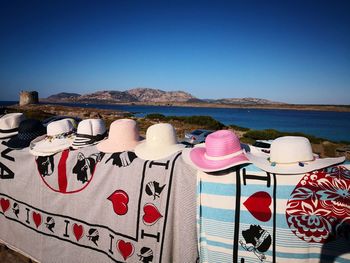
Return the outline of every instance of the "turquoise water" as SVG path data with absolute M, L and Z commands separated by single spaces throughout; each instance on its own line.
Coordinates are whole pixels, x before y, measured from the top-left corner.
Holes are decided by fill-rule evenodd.
M 220 108 L 207 108 L 185 107 L 161 106 L 112 105 L 90 104 L 68 104 L 69 106 L 92 107 L 104 109 L 111 109 L 122 110 L 134 113 L 136 116 L 141 117 L 151 113 L 160 113 L 167 116 L 172 115 L 180 116 L 207 115 L 227 125 L 232 124 L 253 129 L 274 129 L 282 131 L 295 132 L 300 132 L 336 141 L 350 141 L 350 112 L 307 111 L 285 110 L 244 109 Z

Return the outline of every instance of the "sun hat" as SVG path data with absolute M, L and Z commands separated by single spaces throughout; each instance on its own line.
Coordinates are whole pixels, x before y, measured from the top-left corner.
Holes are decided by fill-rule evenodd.
M 102 152 L 106 153 L 110 153 L 128 151 L 133 151 L 136 145 L 140 143 L 140 137 L 138 127 L 136 121 L 131 119 L 120 119 L 111 123 L 109 131 L 109 134 L 107 139 L 97 144 L 97 149 Z
M 174 128 L 171 124 L 165 123 L 159 123 L 151 126 L 147 129 L 146 134 L 146 139 L 138 145 L 136 146 L 135 151 L 136 155 L 140 158 L 146 160 L 157 160 L 165 158 L 183 149 L 186 145 L 179 144 L 176 137 L 176 133 Z
M 74 149 L 82 148 L 87 146 L 96 144 L 100 141 L 104 139 L 106 135 L 106 131 L 105 122 L 101 119 L 88 119 L 81 121 L 78 125 L 76 137 L 75 137 L 71 147 Z
M 344 161 L 346 157 L 330 158 L 318 158 L 319 155 L 313 154 L 310 141 L 306 137 L 292 136 L 286 136 L 275 139 L 271 144 L 270 151 L 270 155 L 265 155 L 248 152 L 245 154 L 251 162 L 256 166 L 267 172 L 279 174 L 300 174 L 324 168 Z
M 3 139 L 11 137 L 17 134 L 20 122 L 24 120 L 25 119 L 25 115 L 24 117 L 23 113 L 8 113 L 10 114 L 6 114 L 1 117 L 0 118 L 0 139 Z
M 208 135 L 205 140 L 205 143 L 195 147 L 191 149 L 187 149 L 183 151 L 183 158 L 185 162 L 190 164 L 199 170 L 206 172 L 213 172 L 225 170 L 231 167 L 236 166 L 241 164 L 250 163 L 244 154 L 244 150 L 242 149 L 240 141 L 236 134 L 229 130 L 219 130 Z
M 39 120 L 33 119 L 26 119 L 21 122 L 18 129 L 18 134 L 11 138 L 6 144 L 9 148 L 16 149 L 21 149 L 25 148 L 29 146 L 31 141 L 40 136 L 46 134 L 46 129 Z
M 29 151 L 34 155 L 39 156 L 47 156 L 61 151 L 70 147 L 74 139 L 75 135 L 75 131 L 71 121 L 67 119 L 61 120 L 49 123 L 47 127 L 47 133 L 45 136 L 39 137 L 35 139 L 30 143 L 30 147 Z

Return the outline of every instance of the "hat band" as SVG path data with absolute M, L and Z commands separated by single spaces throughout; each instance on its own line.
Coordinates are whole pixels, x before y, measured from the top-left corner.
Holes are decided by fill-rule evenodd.
M 241 150 L 239 151 L 231 154 L 220 156 L 210 156 L 205 153 L 204 152 L 204 157 L 209 160 L 216 161 L 229 159 L 237 156 L 242 154 L 243 152 L 243 150 Z
M 6 130 L 0 129 L 0 133 L 11 133 L 19 131 L 18 130 L 18 128 L 12 128 L 14 129 L 10 129 Z

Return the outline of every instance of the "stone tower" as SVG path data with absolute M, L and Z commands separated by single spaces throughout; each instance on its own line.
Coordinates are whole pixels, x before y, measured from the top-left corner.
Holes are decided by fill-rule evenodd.
M 22 91 L 20 92 L 20 96 L 19 105 L 21 106 L 31 104 L 38 104 L 39 102 L 38 96 L 38 92 L 36 91 Z

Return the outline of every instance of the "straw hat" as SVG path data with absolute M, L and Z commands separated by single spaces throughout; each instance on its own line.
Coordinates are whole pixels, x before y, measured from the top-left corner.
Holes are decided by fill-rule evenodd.
M 18 130 L 18 134 L 11 138 L 6 144 L 9 148 L 16 149 L 20 149 L 25 148 L 29 146 L 31 141 L 36 138 L 44 134 L 46 134 L 46 129 L 39 120 L 33 119 L 26 119 L 28 120 L 23 120 L 20 124 Z
M 47 156 L 64 150 L 69 148 L 72 144 L 75 136 L 74 129 L 71 121 L 67 119 L 61 120 L 49 123 L 47 127 L 47 135 L 39 137 L 32 141 L 30 145 L 30 151 L 33 155 L 40 156 Z
M 106 153 L 110 153 L 128 151 L 133 151 L 136 145 L 140 143 L 140 139 L 138 127 L 136 121 L 129 119 L 120 119 L 111 123 L 109 131 L 109 135 L 107 139 L 97 144 L 97 149 L 102 152 Z
M 256 166 L 270 173 L 283 174 L 300 174 L 324 168 L 344 161 L 346 157 L 330 158 L 318 158 L 318 155 L 313 154 L 311 145 L 308 139 L 304 137 L 294 136 L 286 136 L 275 139 L 272 143 L 270 149 L 270 155 L 265 155 L 253 153 L 246 153 L 246 155 L 251 162 Z
M 101 119 L 88 119 L 81 121 L 78 126 L 77 131 L 76 137 L 75 137 L 71 147 L 74 149 L 82 148 L 91 145 L 93 145 L 104 139 L 106 135 L 106 131 L 105 122 Z
M 23 114 L 24 113 L 9 113 L 0 117 L 0 139 L 3 139 L 11 137 L 17 134 L 20 123 L 22 121 L 26 118 L 25 117 Z
M 176 133 L 174 128 L 171 124 L 165 123 L 158 123 L 160 124 L 155 124 L 151 126 L 147 129 L 145 141 L 141 142 L 135 149 L 135 152 L 138 157 L 145 160 L 156 160 L 165 158 L 183 149 L 186 146 L 177 142 Z
M 183 158 L 185 162 L 191 164 L 196 168 L 202 171 L 207 172 L 214 172 L 224 170 L 229 168 L 240 164 L 249 163 L 249 160 L 245 156 L 238 137 L 232 131 L 226 130 L 220 130 L 210 134 L 206 138 L 205 143 L 197 146 L 192 149 L 187 149 L 183 151 Z

